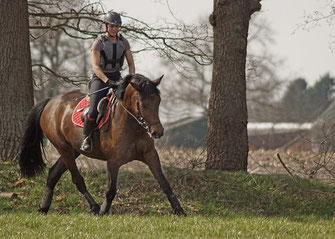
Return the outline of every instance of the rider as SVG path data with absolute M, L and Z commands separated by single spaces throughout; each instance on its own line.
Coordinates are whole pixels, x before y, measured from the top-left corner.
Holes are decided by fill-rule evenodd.
M 94 92 L 105 87 L 115 85 L 121 78 L 120 70 L 122 69 L 123 62 L 125 56 L 129 69 L 129 74 L 135 74 L 135 66 L 129 43 L 120 33 L 118 33 L 122 23 L 120 14 L 113 11 L 109 11 L 104 18 L 106 33 L 97 38 L 94 42 L 91 51 L 91 59 L 93 71 L 94 71 L 91 82 L 90 91 Z M 98 102 L 107 94 L 108 89 L 90 95 L 90 104 L 88 113 L 84 120 L 83 139 L 80 149 L 89 153 L 92 149 L 92 144 L 91 135 L 96 124 L 96 119 L 98 114 L 97 109 Z

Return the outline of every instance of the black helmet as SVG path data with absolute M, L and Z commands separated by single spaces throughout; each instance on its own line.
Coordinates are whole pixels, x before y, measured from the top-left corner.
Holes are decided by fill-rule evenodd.
M 119 13 L 113 11 L 109 11 L 104 18 L 104 23 L 109 24 L 120 26 L 122 25 L 121 17 Z

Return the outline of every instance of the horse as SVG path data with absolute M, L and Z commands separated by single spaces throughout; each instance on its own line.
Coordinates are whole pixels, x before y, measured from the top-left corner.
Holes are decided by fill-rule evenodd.
M 137 74 L 125 76 L 115 91 L 117 102 L 114 108 L 112 120 L 107 131 L 95 131 L 92 136 L 93 148 L 91 152 L 85 152 L 80 150 L 83 129 L 73 124 L 71 117 L 77 103 L 73 100 L 86 96 L 78 90 L 67 92 L 37 103 L 32 109 L 29 114 L 21 146 L 19 161 L 20 172 L 23 177 L 33 177 L 43 172 L 46 167 L 43 158 L 44 146 L 43 142 L 44 136 L 50 141 L 60 154 L 59 158 L 49 170 L 44 194 L 38 211 L 45 214 L 49 211 L 55 186 L 65 171 L 69 169 L 73 182 L 89 204 L 91 213 L 101 215 L 108 214 L 113 200 L 117 192 L 117 178 L 120 167 L 125 164 L 134 160 L 140 161 L 146 164 L 166 195 L 175 214 L 186 216 L 184 211 L 169 184 L 162 171 L 159 157 L 154 144 L 154 139 L 158 139 L 163 135 L 164 129 L 159 118 L 160 92 L 158 88 L 163 76 L 153 81 L 142 75 Z M 86 188 L 85 182 L 78 169 L 75 159 L 81 154 L 94 159 L 107 161 L 108 185 L 101 208 L 96 202 Z

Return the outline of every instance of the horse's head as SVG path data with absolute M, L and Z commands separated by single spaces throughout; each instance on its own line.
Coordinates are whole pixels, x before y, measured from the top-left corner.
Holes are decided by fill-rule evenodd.
M 150 135 L 155 138 L 159 138 L 164 134 L 164 129 L 160 121 L 159 114 L 159 107 L 161 99 L 160 96 L 160 92 L 157 87 L 160 83 L 163 77 L 163 76 L 153 81 L 150 80 L 144 76 L 139 74 L 134 75 L 129 77 L 129 82 L 133 89 L 135 89 L 131 95 L 132 102 L 137 102 L 132 104 L 133 111 L 139 122 L 144 127 L 145 127 Z

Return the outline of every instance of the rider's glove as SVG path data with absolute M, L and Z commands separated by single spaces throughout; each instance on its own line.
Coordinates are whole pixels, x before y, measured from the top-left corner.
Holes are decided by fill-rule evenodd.
M 120 84 L 119 83 L 118 81 L 114 81 L 110 79 L 107 81 L 107 86 L 108 84 L 109 88 L 114 88 L 112 89 L 118 88 L 116 87 Z

